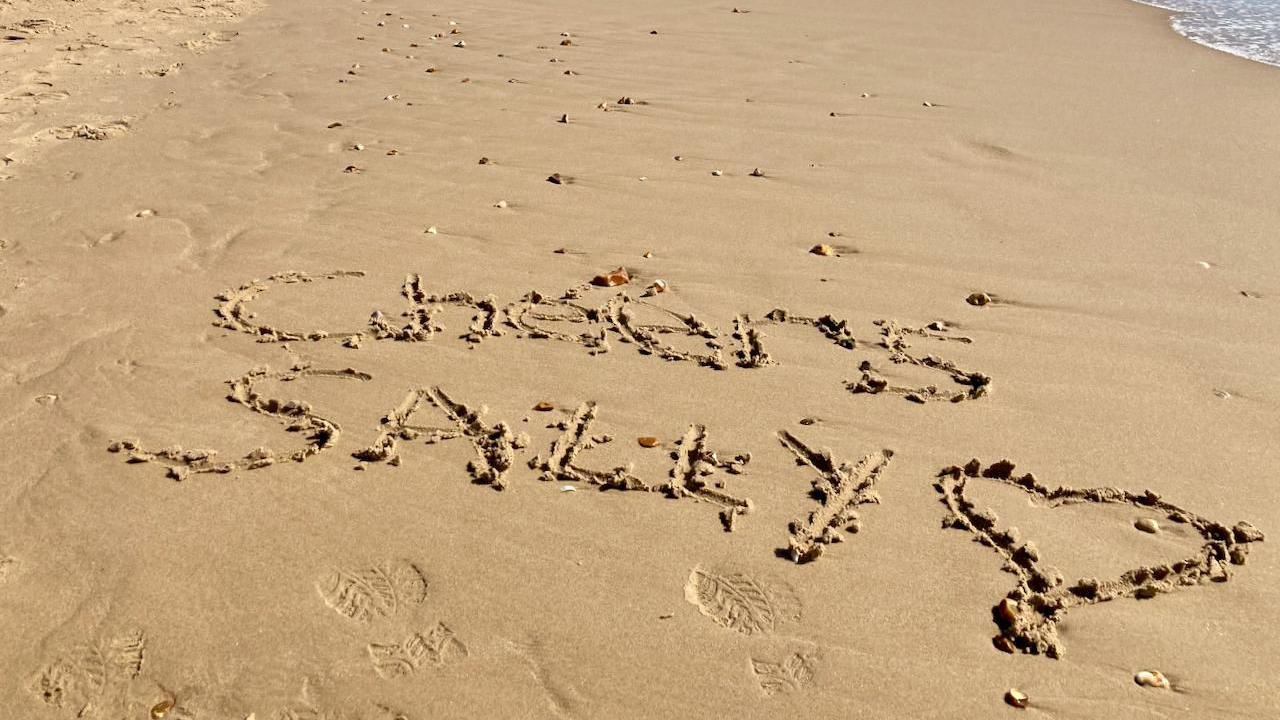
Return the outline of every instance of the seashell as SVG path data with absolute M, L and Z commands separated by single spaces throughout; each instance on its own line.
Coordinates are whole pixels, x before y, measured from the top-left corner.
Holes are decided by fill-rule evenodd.
M 716 169 L 718 170 L 713 170 L 711 171 L 711 175 L 716 176 L 718 177 L 723 175 L 723 171 Z
M 550 402 L 546 401 L 540 401 L 534 407 L 533 405 L 533 410 L 540 412 L 548 412 L 554 409 L 554 405 Z
M 1160 689 L 1170 689 L 1170 682 L 1160 671 L 1147 671 L 1143 670 L 1135 674 L 1134 679 L 1135 683 L 1141 686 L 1146 687 Z
M 429 73 L 434 73 L 438 70 L 434 67 L 427 67 L 424 72 Z
M 338 122 L 332 122 L 327 125 L 327 129 L 332 129 L 342 127 L 344 123 Z
M 566 179 L 558 173 L 554 173 L 546 178 L 547 182 L 558 185 L 561 185 L 565 183 Z
M 573 45 L 572 41 L 568 39 L 565 39 L 560 42 L 561 47 L 562 46 L 569 46 Z
M 934 107 L 934 104 L 928 101 L 925 101 L 922 103 L 923 107 L 929 108 Z
M 501 200 L 494 204 L 495 209 L 496 208 L 504 209 L 510 207 L 506 200 Z
M 569 119 L 567 115 L 568 114 L 562 114 L 559 119 L 558 122 L 563 124 L 567 124 L 569 123 Z
M 172 699 L 167 699 L 155 705 L 150 709 L 150 717 L 154 720 L 162 720 L 174 707 L 176 703 Z
M 1028 707 L 1029 703 L 1029 697 L 1024 693 L 1015 688 L 1010 688 L 1005 695 L 1005 702 L 1011 706 L 1022 709 Z
M 363 172 L 363 169 L 353 165 L 349 165 L 344 168 L 343 172 L 350 174 L 358 174 Z
M 602 287 L 615 287 L 619 285 L 630 283 L 630 276 L 626 269 L 621 266 L 609 272 L 599 275 L 592 279 L 591 284 Z
M 642 254 L 642 257 L 647 258 L 652 258 L 653 255 L 651 251 L 647 251 Z
M 754 177 L 764 177 L 764 172 L 758 168 L 754 168 L 749 174 L 749 176 Z
M 490 159 L 486 157 L 481 157 L 478 162 L 478 164 L 482 165 L 486 165 L 491 163 Z
M 425 231 L 426 234 L 438 234 L 438 228 L 434 225 L 428 227 Z
M 971 305 L 979 307 L 985 306 L 991 303 L 992 299 L 989 295 L 983 292 L 975 292 L 966 297 L 966 302 Z
M 1135 528 L 1144 532 L 1154 534 L 1158 533 L 1160 530 L 1159 526 L 1156 520 L 1149 518 L 1141 518 L 1134 523 Z
M 676 161 L 682 161 L 683 157 L 680 155 L 676 155 L 672 158 Z
M 644 448 L 652 448 L 656 447 L 660 444 L 660 440 L 656 437 L 648 436 L 643 436 L 636 439 L 639 445 Z
M 596 108 L 601 110 L 608 111 L 608 107 L 607 103 L 602 102 L 598 104 L 597 104 Z
M 668 284 L 665 280 L 657 279 L 646 289 L 643 295 L 647 297 L 665 292 L 668 288 Z
M 394 149 L 392 149 L 388 150 L 386 154 L 388 156 L 396 156 L 400 154 L 400 150 L 392 148 Z
M 458 48 L 465 48 L 466 44 L 464 40 L 459 40 L 453 44 L 453 47 Z
M 812 247 L 809 252 L 816 255 L 823 256 L 837 256 L 837 251 L 830 245 L 824 244 L 820 244 Z
M 617 104 L 622 105 L 629 105 L 634 104 L 634 100 L 628 96 L 622 96 L 617 100 Z

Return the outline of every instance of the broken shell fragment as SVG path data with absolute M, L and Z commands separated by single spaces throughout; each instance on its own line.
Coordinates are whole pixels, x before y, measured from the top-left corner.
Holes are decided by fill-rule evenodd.
M 1169 680 L 1159 671 L 1141 671 L 1135 674 L 1134 679 L 1135 683 L 1141 686 L 1146 687 L 1160 689 L 1168 689 L 1170 686 Z
M 764 177 L 764 172 L 759 169 L 760 168 L 755 168 L 748 174 L 752 177 Z
M 614 287 L 625 284 L 630 283 L 630 277 L 628 272 L 624 267 L 619 267 L 609 272 L 599 275 L 592 279 L 591 284 L 602 287 Z
M 657 279 L 647 288 L 644 294 L 648 296 L 659 294 L 665 292 L 668 288 L 668 284 L 665 280 Z
M 453 47 L 458 48 L 465 48 L 466 44 L 464 40 L 460 40 L 453 44 Z
M 495 209 L 496 208 L 504 209 L 509 207 L 508 201 L 501 200 L 494 204 Z
M 1005 702 L 1013 707 L 1022 709 L 1028 707 L 1029 703 L 1029 698 L 1026 694 L 1015 688 L 1010 688 L 1005 695 Z
M 566 180 L 562 175 L 557 172 L 552 174 L 546 178 L 547 182 L 554 184 L 559 185 L 565 184 Z
M 1159 533 L 1159 526 L 1156 520 L 1149 518 L 1141 518 L 1135 522 L 1135 528 L 1143 532 L 1154 534 Z
M 153 706 L 150 710 L 150 717 L 154 720 L 161 720 L 175 707 L 175 703 L 172 699 L 167 699 Z
M 971 294 L 966 298 L 966 302 L 971 305 L 978 307 L 986 306 L 991 303 L 992 299 L 987 293 L 981 292 L 976 292 Z
M 833 246 L 825 244 L 820 244 L 812 247 L 809 252 L 813 254 L 826 257 L 833 256 L 837 256 L 837 252 Z
M 434 225 L 428 227 L 425 231 L 426 234 L 438 234 L 438 228 Z
M 569 124 L 569 119 L 567 114 L 562 114 L 557 122 L 564 124 Z
M 637 437 L 637 441 L 640 446 L 644 448 L 652 448 L 656 447 L 660 444 L 660 440 L 656 437 L 649 436 Z
M 628 96 L 624 96 L 617 99 L 617 104 L 622 105 L 629 105 L 634 104 L 634 100 Z

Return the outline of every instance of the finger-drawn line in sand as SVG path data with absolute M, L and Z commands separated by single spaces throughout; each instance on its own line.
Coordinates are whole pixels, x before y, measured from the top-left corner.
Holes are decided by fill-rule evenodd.
M 736 455 L 729 460 L 722 460 L 708 447 L 706 427 L 702 425 L 692 424 L 678 443 L 678 449 L 671 454 L 676 463 L 669 473 L 669 481 L 659 489 L 672 498 L 678 499 L 687 497 L 720 505 L 720 517 L 726 531 L 733 531 L 737 516 L 747 514 L 754 507 L 751 499 L 735 497 L 724 490 L 722 482 L 711 482 L 710 478 L 718 470 L 723 470 L 731 474 L 740 474 L 751 458 L 749 453 Z
M 710 570 L 694 567 L 685 585 L 685 599 L 718 625 L 748 635 L 774 633 L 781 624 L 799 619 L 801 612 L 800 602 L 790 587 L 775 581 L 767 582 L 747 573 Z
M 493 295 L 478 299 L 466 292 L 457 292 L 444 295 L 430 294 L 425 291 L 421 275 L 416 273 L 407 276 L 400 293 L 408 302 L 408 308 L 400 315 L 408 319 L 407 324 L 397 328 L 391 324 L 381 312 L 375 311 L 369 319 L 376 338 L 406 341 L 419 341 L 430 340 L 445 329 L 434 317 L 446 307 L 465 307 L 479 311 L 473 318 L 467 332 L 458 337 L 477 344 L 486 337 L 495 337 L 504 334 L 500 325 L 503 313 L 497 306 L 497 299 Z
M 570 301 L 577 295 L 570 292 L 562 299 L 551 299 L 535 291 L 527 294 L 517 303 L 506 310 L 507 322 L 530 339 L 550 339 L 583 345 L 591 354 L 605 353 L 611 349 L 604 326 L 592 331 L 590 326 L 598 323 L 599 315 L 598 311 L 580 306 Z M 580 333 L 572 334 L 548 328 L 546 323 L 567 323 L 577 326 L 587 325 L 587 329 Z
M 427 445 L 463 437 L 471 441 L 477 457 L 468 463 L 467 468 L 475 483 L 490 485 L 499 491 L 506 488 L 506 474 L 514 465 L 516 451 L 527 446 L 529 442 L 527 435 L 513 432 L 504 420 L 490 426 L 482 420 L 488 409 L 482 406 L 474 409 L 449 397 L 439 386 L 410 391 L 402 402 L 382 419 L 382 430 L 372 445 L 355 453 L 357 459 L 372 462 L 386 462 L 397 467 L 401 462 L 398 447 L 399 440 L 412 441 L 424 435 Z M 450 421 L 452 426 L 443 428 L 410 424 L 411 420 L 424 403 L 441 410 Z
M 69 140 L 76 139 L 97 141 L 113 139 L 122 135 L 130 130 L 130 118 L 124 118 L 119 120 L 96 124 L 83 123 L 54 128 L 47 131 L 55 138 L 61 140 Z
M 605 307 L 605 314 L 612 328 L 619 334 L 621 343 L 633 344 L 642 355 L 654 355 L 671 361 L 692 361 L 699 365 L 719 369 L 727 369 L 715 331 L 692 315 L 686 315 L 640 300 L 634 300 L 624 293 L 618 293 L 611 297 Z M 661 335 L 677 334 L 705 338 L 709 352 L 702 354 L 684 351 L 662 341 Z M 677 320 L 679 324 L 641 323 L 636 318 L 632 306 L 646 306 L 666 314 Z
M 1004 561 L 1004 569 L 1017 577 L 1018 584 L 992 611 L 1000 632 L 992 641 L 1000 650 L 1060 657 L 1064 649 L 1056 627 L 1070 609 L 1128 597 L 1147 599 L 1208 581 L 1225 582 L 1232 576 L 1228 564 L 1244 565 L 1250 544 L 1265 540 L 1262 533 L 1245 521 L 1229 528 L 1168 503 L 1149 490 L 1139 494 L 1111 487 L 1078 489 L 1065 487 L 1050 490 L 1029 473 L 1014 478 L 1014 464 L 1004 459 L 984 468 L 976 458 L 962 467 L 954 466 L 942 470 L 935 486 L 948 510 L 943 525 L 972 533 L 976 541 L 995 550 Z M 1033 543 L 1022 541 L 1017 528 L 997 528 L 997 518 L 992 510 L 980 510 L 966 497 L 967 481 L 980 477 L 1024 491 L 1034 501 L 1053 507 L 1085 503 L 1122 504 L 1165 513 L 1170 521 L 1191 526 L 1205 541 L 1199 553 L 1177 562 L 1134 568 L 1113 579 L 1083 578 L 1069 585 L 1058 570 L 1045 564 Z
M 615 467 L 609 470 L 598 470 L 583 467 L 577 463 L 578 454 L 612 441 L 612 437 L 606 434 L 593 435 L 590 431 L 596 415 L 597 403 L 588 401 L 581 404 L 569 419 L 553 425 L 563 432 L 553 443 L 547 456 L 537 455 L 529 461 L 529 468 L 542 471 L 542 481 L 577 482 L 599 486 L 604 489 L 635 490 L 649 491 L 651 487 L 635 476 L 631 465 Z
M 425 632 L 414 632 L 401 642 L 385 644 L 372 643 L 368 645 L 368 653 L 379 676 L 390 679 L 413 675 L 422 667 L 442 667 L 454 658 L 465 658 L 469 654 L 467 648 L 442 621 Z
M 718 370 L 729 369 L 719 331 L 693 315 L 677 312 L 642 296 L 639 300 L 624 291 L 615 292 L 596 305 L 583 300 L 599 288 L 587 283 L 572 287 L 555 299 L 533 290 L 516 302 L 503 305 L 492 295 L 480 298 L 466 292 L 428 294 L 421 274 L 408 274 L 399 293 L 408 301 L 403 324 L 392 322 L 383 312 L 374 310 L 365 329 L 340 333 L 283 329 L 259 322 L 246 306 L 273 285 L 364 277 L 359 271 L 335 271 L 317 276 L 291 270 L 220 293 L 215 325 L 255 336 L 260 342 L 319 341 L 338 334 L 346 347 L 359 348 L 366 336 L 377 340 L 422 341 L 437 337 L 444 329 L 435 317 L 447 307 L 466 308 L 476 311 L 466 332 L 457 335 L 471 344 L 506 334 L 503 328 L 513 328 L 517 338 L 548 339 L 581 345 L 592 354 L 609 352 L 611 333 L 622 343 L 636 347 L 640 354 L 693 363 Z M 936 322 L 923 329 L 906 326 L 892 320 L 876 320 L 881 340 L 866 347 L 887 352 L 890 363 L 917 367 L 941 373 L 960 388 L 947 390 L 934 385 L 915 387 L 892 384 L 868 359 L 859 364 L 860 378 L 844 384 L 852 393 L 900 395 L 913 402 L 949 401 L 956 402 L 984 397 L 990 389 L 991 377 L 961 368 L 955 363 L 932 354 L 920 355 L 911 352 L 911 337 L 940 342 L 973 343 L 971 338 L 953 335 L 945 324 Z M 756 321 L 746 314 L 736 315 L 732 334 L 734 366 L 755 370 L 777 364 L 767 349 L 761 325 L 797 325 L 813 328 L 835 345 L 846 350 L 862 349 L 865 345 L 853 336 L 848 321 L 829 314 L 809 318 L 778 307 Z M 707 347 L 705 352 L 680 349 L 666 340 L 673 335 L 699 339 Z M 666 316 L 670 320 L 646 322 L 638 318 L 641 310 Z
M 214 311 L 218 318 L 214 325 L 239 332 L 257 336 L 259 342 L 276 342 L 309 340 L 313 341 L 325 339 L 334 333 L 324 330 L 301 331 L 282 329 L 266 324 L 255 322 L 256 314 L 247 309 L 247 305 L 263 293 L 275 286 L 329 280 L 365 277 L 363 272 L 338 270 L 313 277 L 307 273 L 291 271 L 274 274 L 263 280 L 253 280 L 234 289 L 225 290 L 215 298 L 222 302 Z M 342 332 L 343 336 L 359 335 L 359 332 Z
M 873 488 L 893 455 L 893 450 L 881 450 L 865 455 L 855 466 L 843 461 L 838 464 L 828 449 L 815 450 L 784 429 L 777 434 L 781 444 L 795 455 L 797 464 L 809 466 L 818 472 L 819 477 L 813 481 L 812 495 L 818 500 L 818 506 L 803 519 L 793 520 L 789 526 L 789 556 L 795 563 L 805 563 L 816 559 L 823 554 L 827 545 L 844 541 L 841 529 L 855 534 L 860 528 L 860 520 L 856 508 L 861 504 L 879 504 L 879 497 Z
M 107 450 L 115 453 L 126 452 L 128 463 L 157 463 L 166 466 L 168 477 L 180 481 L 191 474 L 214 473 L 225 474 L 239 469 L 252 470 L 270 466 L 282 461 L 301 462 L 333 446 L 340 432 L 339 424 L 316 413 L 306 401 L 284 400 L 268 397 L 259 392 L 256 386 L 264 381 L 292 382 L 307 378 L 346 379 L 369 381 L 373 376 L 352 369 L 334 370 L 313 369 L 301 363 L 284 372 L 272 372 L 265 368 L 257 368 L 234 380 L 229 381 L 230 391 L 227 399 L 259 414 L 276 418 L 286 423 L 286 431 L 303 433 L 306 441 L 303 447 L 286 455 L 279 455 L 269 448 L 259 447 L 238 460 L 223 463 L 216 460 L 217 451 L 205 449 L 186 449 L 176 445 L 156 450 L 146 450 L 135 440 L 122 440 L 111 443 Z
M 408 560 L 396 559 L 357 569 L 335 568 L 317 581 L 316 588 L 327 605 L 341 616 L 366 624 L 380 618 L 393 617 L 403 608 L 423 605 L 426 601 L 429 584 L 425 573 L 418 565 Z
M 838 346 L 850 350 L 855 349 L 858 344 L 848 327 L 847 321 L 828 315 L 812 318 L 794 314 L 783 308 L 775 308 L 765 315 L 765 320 L 770 324 L 791 324 L 807 326 L 817 329 L 820 333 Z
M 859 368 L 863 373 L 859 380 L 846 384 L 850 392 L 872 394 L 885 393 L 901 395 L 913 402 L 922 403 L 937 401 L 959 402 L 979 398 L 987 394 L 992 378 L 982 373 L 962 370 L 954 363 L 933 355 L 919 357 L 908 352 L 910 345 L 907 341 L 908 336 L 914 335 L 935 340 L 971 343 L 971 338 L 947 335 L 945 326 L 938 324 L 939 330 L 925 330 L 903 326 L 892 320 L 878 320 L 873 323 L 881 329 L 880 347 L 888 350 L 890 363 L 907 364 L 939 371 L 947 375 L 955 383 L 967 389 L 961 390 L 943 390 L 934 385 L 911 387 L 895 385 L 877 373 L 869 361 L 864 361 Z
M 733 337 L 739 344 L 739 349 L 735 351 L 736 365 L 745 368 L 760 368 L 777 363 L 764 348 L 764 335 L 759 330 L 752 326 L 748 315 L 740 315 L 735 318 Z
M 764 695 L 771 697 L 775 695 L 799 691 L 812 684 L 816 669 L 816 659 L 813 654 L 796 651 L 777 663 L 751 658 L 751 669 Z
M 141 631 L 133 631 L 93 643 L 80 645 L 63 654 L 39 671 L 30 683 L 30 689 L 43 703 L 58 708 L 68 707 L 77 711 L 99 705 L 104 705 L 123 696 L 129 683 L 142 675 L 145 655 L 145 637 Z

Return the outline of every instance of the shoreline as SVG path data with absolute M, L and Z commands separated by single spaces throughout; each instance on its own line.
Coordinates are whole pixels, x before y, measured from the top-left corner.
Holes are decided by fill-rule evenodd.
M 1169 0 L 1131 0 L 1136 3 L 1164 10 L 1170 13 L 1167 24 L 1172 31 L 1193 43 L 1254 62 L 1274 67 L 1280 68 L 1280 50 L 1271 47 L 1268 54 L 1260 54 L 1258 50 L 1252 52 L 1239 46 L 1238 41 L 1235 45 L 1226 40 L 1214 40 L 1190 34 L 1179 27 L 1178 20 L 1182 18 L 1193 18 L 1197 16 L 1197 12 L 1167 6 L 1161 3 Z

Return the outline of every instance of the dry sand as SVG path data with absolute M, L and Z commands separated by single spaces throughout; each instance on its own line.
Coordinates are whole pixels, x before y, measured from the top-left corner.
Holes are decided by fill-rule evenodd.
M 728 4 L 535 2 L 39 2 L 0 0 L 0 71 L 0 423 L 0 716 L 18 718 L 836 718 L 989 718 L 1011 713 L 1005 691 L 1025 692 L 1035 717 L 1258 718 L 1279 714 L 1280 554 L 1261 534 L 1280 532 L 1278 384 L 1280 72 L 1189 43 L 1168 30 L 1163 12 L 1118 0 L 833 2 Z M 1172 687 L 1140 687 L 1138 671 L 1161 671 Z

